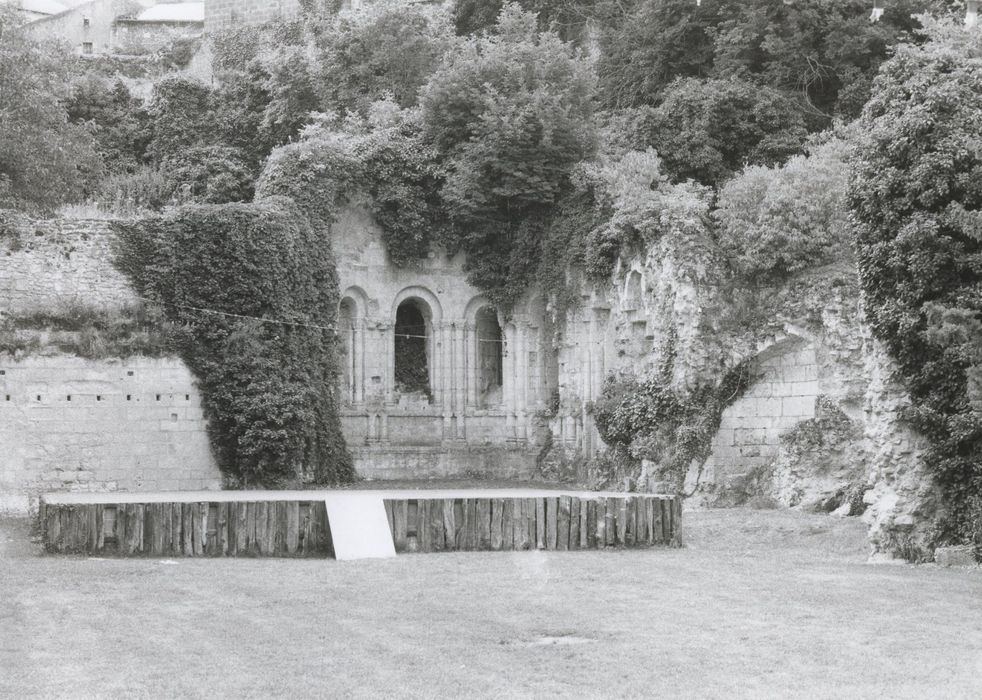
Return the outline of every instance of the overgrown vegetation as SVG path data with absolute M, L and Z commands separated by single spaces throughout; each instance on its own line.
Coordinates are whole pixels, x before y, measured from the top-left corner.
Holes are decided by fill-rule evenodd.
M 334 328 L 338 305 L 337 273 L 328 241 L 312 227 L 308 219 L 289 200 L 266 200 L 255 204 L 200 205 L 130 224 L 117 224 L 116 265 L 127 274 L 141 295 L 160 303 L 163 314 L 177 329 L 173 338 L 178 351 L 198 380 L 216 461 L 230 482 L 242 486 L 280 485 L 298 482 L 328 484 L 350 481 L 355 476 L 340 428 L 335 392 L 338 369 Z
M 920 47 L 905 46 L 883 67 L 863 114 L 862 133 L 848 200 L 855 218 L 860 275 L 869 323 L 897 362 L 913 403 L 906 417 L 931 441 L 925 459 L 944 495 L 945 505 L 937 524 L 937 543 L 971 541 L 982 549 L 982 413 L 971 392 L 977 392 L 982 292 L 982 157 L 977 143 L 982 127 L 982 34 L 950 25 L 930 25 L 931 41 Z
M 659 477 L 670 482 L 681 492 L 690 469 L 695 463 L 699 475 L 711 452 L 712 444 L 725 408 L 740 397 L 753 381 L 750 363 L 741 363 L 728 371 L 717 384 L 705 384 L 690 390 L 680 390 L 672 386 L 668 368 L 655 377 L 640 380 L 633 376 L 611 378 L 605 383 L 601 397 L 593 406 L 593 416 L 603 441 L 636 463 L 646 459 L 654 463 Z
M 4 315 L 0 321 L 0 352 L 16 357 L 53 350 L 89 359 L 123 358 L 134 356 L 162 357 L 174 353 L 173 328 L 157 309 L 134 305 L 111 310 L 94 308 L 81 304 L 71 304 L 64 307 L 26 314 Z

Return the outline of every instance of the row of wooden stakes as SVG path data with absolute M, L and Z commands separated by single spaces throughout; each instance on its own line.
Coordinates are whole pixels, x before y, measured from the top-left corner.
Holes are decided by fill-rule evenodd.
M 525 498 L 385 500 L 385 505 L 397 552 L 409 552 L 542 549 L 551 550 L 595 549 L 619 546 L 680 545 L 679 530 L 681 511 L 676 497 L 626 494 L 622 497 L 581 497 L 569 496 Z
M 42 500 L 40 516 L 43 544 L 49 553 L 117 554 L 124 556 L 273 556 L 318 557 L 333 556 L 329 519 L 324 500 L 299 501 L 91 504 L 45 504 Z M 385 507 L 397 552 L 416 552 L 543 549 L 552 550 L 593 549 L 620 546 L 679 545 L 681 511 L 679 500 L 675 497 L 626 494 L 622 497 L 577 497 L 573 496 L 479 499 L 384 499 Z

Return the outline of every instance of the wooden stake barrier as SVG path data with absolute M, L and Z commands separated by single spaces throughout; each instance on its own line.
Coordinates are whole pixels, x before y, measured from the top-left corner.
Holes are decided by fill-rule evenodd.
M 206 557 L 241 556 L 311 557 L 334 556 L 324 500 L 208 502 L 102 503 L 46 503 L 41 499 L 40 517 L 44 546 L 50 553 L 115 554 L 126 556 L 183 556 Z M 677 497 L 641 494 L 595 497 L 585 492 L 582 496 L 549 496 L 514 498 L 447 498 L 385 499 L 386 514 L 397 552 L 552 550 L 600 549 L 610 547 L 680 546 L 681 502 Z

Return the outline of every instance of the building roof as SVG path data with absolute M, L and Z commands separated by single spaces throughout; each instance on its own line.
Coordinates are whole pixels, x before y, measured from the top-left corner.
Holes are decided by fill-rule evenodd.
M 67 6 L 55 0 L 20 0 L 19 5 L 21 10 L 28 12 L 39 14 L 52 15 L 58 14 L 68 9 Z
M 135 19 L 146 22 L 204 22 L 204 2 L 177 2 L 175 3 L 163 3 L 155 5 L 141 12 Z

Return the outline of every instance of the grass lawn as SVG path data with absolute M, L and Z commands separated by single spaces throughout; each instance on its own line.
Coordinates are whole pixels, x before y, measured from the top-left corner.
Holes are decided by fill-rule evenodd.
M 408 555 L 382 561 L 278 560 L 107 560 L 39 555 L 24 521 L 0 521 L 0 697 L 125 697 L 434 696 L 719 697 L 982 698 L 982 571 L 866 564 L 861 522 L 775 511 L 735 510 L 685 513 L 686 549 L 591 552 L 541 552 Z

